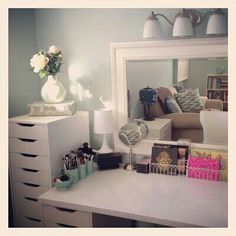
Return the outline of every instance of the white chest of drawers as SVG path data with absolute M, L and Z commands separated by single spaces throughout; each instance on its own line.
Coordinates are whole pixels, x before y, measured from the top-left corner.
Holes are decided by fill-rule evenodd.
M 52 180 L 59 172 L 62 165 L 62 157 L 71 150 L 79 147 L 84 142 L 89 142 L 89 123 L 88 112 L 77 112 L 72 116 L 67 117 L 63 116 L 45 117 L 47 116 L 37 117 L 30 117 L 27 115 L 15 117 L 9 119 L 9 162 L 11 190 L 13 207 L 14 225 L 20 227 L 39 227 L 43 225 L 42 218 L 42 209 L 38 201 L 38 196 L 51 188 L 52 184 Z

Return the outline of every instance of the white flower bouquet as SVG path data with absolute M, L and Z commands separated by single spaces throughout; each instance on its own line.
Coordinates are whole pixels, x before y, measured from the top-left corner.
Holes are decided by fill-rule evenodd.
M 44 78 L 49 75 L 56 75 L 56 73 L 58 73 L 63 62 L 62 61 L 61 50 L 57 47 L 55 45 L 51 45 L 53 46 L 50 46 L 48 52 L 41 50 L 31 58 L 30 63 L 30 64 L 32 71 L 39 74 L 40 78 Z

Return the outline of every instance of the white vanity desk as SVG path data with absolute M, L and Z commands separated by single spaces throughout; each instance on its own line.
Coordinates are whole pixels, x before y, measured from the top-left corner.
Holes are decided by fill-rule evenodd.
M 84 179 L 67 191 L 59 191 L 54 188 L 43 194 L 39 197 L 39 201 L 43 204 L 44 226 L 62 226 L 92 227 L 94 224 L 92 213 L 96 213 L 129 219 L 176 227 L 194 226 L 211 227 L 227 227 L 228 223 L 227 183 L 187 178 L 188 177 L 171 176 L 156 174 L 139 174 L 135 172 L 128 172 L 122 169 L 116 170 L 98 171 Z M 227 57 L 228 46 L 226 37 L 222 38 L 182 39 L 174 40 L 152 41 L 137 42 L 111 43 L 110 48 L 111 60 L 112 94 L 112 103 L 115 128 L 114 135 L 114 146 L 116 151 L 124 152 L 128 150 L 127 146 L 122 145 L 117 135 L 120 128 L 127 123 L 128 119 L 127 88 L 126 67 L 128 60 L 149 60 L 183 58 L 206 58 Z M 150 155 L 153 140 L 143 140 L 142 144 L 134 148 L 134 153 L 145 155 Z M 61 208 L 72 209 L 70 211 Z
M 213 181 L 194 179 L 178 176 L 171 176 L 156 174 L 141 174 L 134 172 L 129 172 L 122 169 L 97 171 L 76 184 L 66 191 L 59 191 L 54 188 L 43 194 L 39 198 L 39 202 L 42 203 L 44 208 L 49 205 L 53 208 L 57 207 L 76 210 L 68 213 L 64 216 L 65 222 L 60 221 L 54 211 L 55 221 L 59 220 L 60 226 L 67 225 L 70 220 L 78 218 L 76 214 L 81 212 L 84 217 L 81 227 L 93 227 L 92 213 L 96 213 L 119 217 L 152 223 L 176 227 L 199 227 L 227 227 L 227 210 L 228 206 L 227 201 L 227 183 Z M 53 223 L 44 222 L 46 226 L 56 226 L 55 222 Z

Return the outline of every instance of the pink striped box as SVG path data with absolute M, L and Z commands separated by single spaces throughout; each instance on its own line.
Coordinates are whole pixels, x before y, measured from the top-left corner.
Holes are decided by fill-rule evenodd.
M 221 161 L 212 159 L 206 158 L 189 156 L 188 161 L 188 177 L 195 178 L 212 180 L 217 181 L 221 180 L 220 179 L 220 162 Z

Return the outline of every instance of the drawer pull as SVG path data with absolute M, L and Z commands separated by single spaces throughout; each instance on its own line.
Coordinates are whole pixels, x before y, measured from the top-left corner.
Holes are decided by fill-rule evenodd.
M 23 183 L 24 185 L 32 187 L 39 187 L 40 185 L 28 183 Z
M 26 142 L 35 142 L 37 140 L 31 139 L 19 138 L 21 141 Z
M 72 212 L 70 213 L 76 212 L 76 210 L 68 209 L 59 207 L 55 207 L 59 210 L 61 211 Z
M 33 198 L 27 197 L 23 197 L 27 200 L 37 202 L 38 200 Z
M 35 124 L 30 124 L 22 123 L 18 123 L 18 125 L 22 126 L 31 127 L 35 126 Z
M 26 217 L 25 215 L 25 218 L 29 219 L 29 220 L 37 222 L 41 222 L 41 220 L 30 217 Z
M 34 158 L 38 156 L 39 155 L 28 154 L 24 153 L 20 153 L 21 155 L 25 157 L 29 157 Z
M 35 173 L 40 171 L 38 170 L 30 169 L 24 168 L 22 168 L 22 170 L 30 172 L 34 172 Z
M 55 223 L 59 226 L 64 227 L 69 227 L 76 228 L 76 226 L 69 225 L 60 223 Z

